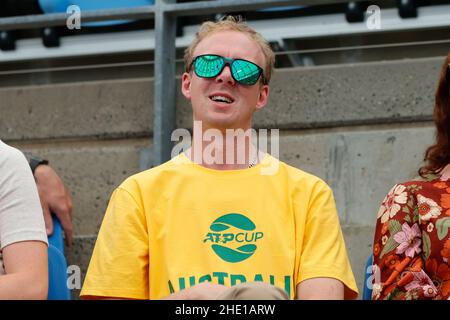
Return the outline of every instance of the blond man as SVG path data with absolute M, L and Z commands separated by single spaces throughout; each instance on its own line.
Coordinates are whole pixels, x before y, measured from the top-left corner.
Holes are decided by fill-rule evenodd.
M 114 191 L 102 224 L 81 294 L 84 298 L 185 299 L 286 299 L 333 299 L 354 298 L 358 293 L 348 259 L 332 192 L 322 180 L 279 161 L 276 171 L 269 174 L 262 174 L 263 168 L 279 160 L 259 150 L 247 140 L 243 143 L 222 143 L 214 146 L 214 161 L 207 159 L 211 133 L 226 135 L 227 130 L 248 131 L 252 126 L 253 114 L 268 104 L 269 84 L 274 64 L 274 54 L 266 41 L 245 23 L 231 16 L 220 21 L 204 23 L 185 54 L 186 71 L 182 77 L 182 93 L 192 104 L 194 125 L 193 136 L 194 142 L 191 147 L 166 163 L 128 178 Z M 245 161 L 234 161 L 241 156 Z

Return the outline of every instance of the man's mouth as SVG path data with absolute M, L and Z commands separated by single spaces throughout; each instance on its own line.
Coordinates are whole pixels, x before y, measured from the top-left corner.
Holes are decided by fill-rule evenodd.
M 229 104 L 234 102 L 234 100 L 232 98 L 221 95 L 213 95 L 209 97 L 212 101 L 218 102 L 225 103 Z

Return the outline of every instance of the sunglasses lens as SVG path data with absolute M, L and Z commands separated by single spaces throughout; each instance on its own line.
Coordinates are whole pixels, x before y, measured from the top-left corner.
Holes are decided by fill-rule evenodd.
M 222 69 L 224 64 L 224 60 L 220 56 L 212 55 L 203 55 L 205 56 L 200 56 L 195 59 L 194 66 L 195 73 L 200 77 L 210 78 L 214 77 L 218 75 Z
M 253 63 L 249 61 L 239 59 L 233 60 L 229 59 L 232 61 L 231 66 L 231 71 L 235 80 L 240 83 L 246 85 L 254 85 L 258 80 L 261 75 L 262 71 L 260 67 Z M 219 75 L 223 69 L 226 62 L 224 58 L 220 56 L 216 55 L 202 55 L 195 58 L 194 63 L 194 70 L 197 76 L 205 78 L 213 78 Z
M 261 74 L 262 70 L 258 66 L 251 62 L 243 60 L 235 60 L 232 65 L 232 72 L 235 79 L 240 83 L 247 85 L 254 85 L 258 80 Z

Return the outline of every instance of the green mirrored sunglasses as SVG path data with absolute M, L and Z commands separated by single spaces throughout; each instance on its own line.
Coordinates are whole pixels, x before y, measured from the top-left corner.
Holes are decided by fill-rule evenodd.
M 245 85 L 253 85 L 257 83 L 258 79 L 262 76 L 263 84 L 266 84 L 263 73 L 263 69 L 254 63 L 243 59 L 233 59 L 220 56 L 218 55 L 206 54 L 195 57 L 190 66 L 189 71 L 194 65 L 194 72 L 198 77 L 207 78 L 213 78 L 217 76 L 222 72 L 226 65 L 230 65 L 231 74 L 234 80 L 239 83 Z

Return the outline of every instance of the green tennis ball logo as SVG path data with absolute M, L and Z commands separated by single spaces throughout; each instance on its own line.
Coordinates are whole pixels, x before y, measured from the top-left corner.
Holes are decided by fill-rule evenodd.
M 210 230 L 203 241 L 205 243 L 210 243 L 213 250 L 220 258 L 227 262 L 234 263 L 240 262 L 247 259 L 253 255 L 257 248 L 256 242 L 265 235 L 261 232 L 256 231 L 256 226 L 250 219 L 239 213 L 232 213 L 221 216 L 210 225 Z

